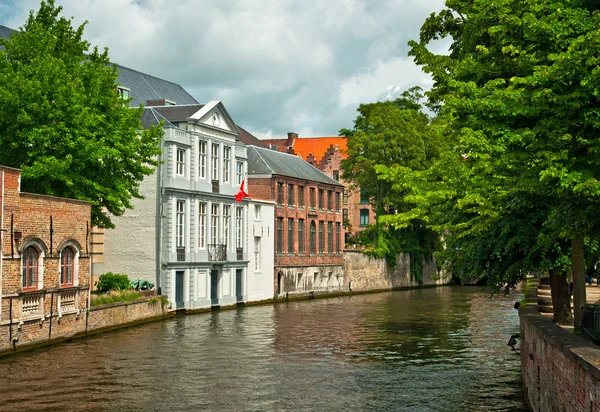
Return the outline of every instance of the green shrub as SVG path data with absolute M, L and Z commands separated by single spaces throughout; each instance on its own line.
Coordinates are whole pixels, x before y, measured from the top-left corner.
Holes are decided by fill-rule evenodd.
M 100 292 L 117 291 L 121 291 L 130 289 L 130 282 L 128 276 L 124 274 L 117 274 L 110 272 L 101 275 L 95 285 Z
M 94 306 L 113 303 L 122 302 L 134 301 L 143 298 L 139 292 L 128 290 L 124 291 L 112 291 L 107 293 L 97 294 L 92 294 L 91 299 L 90 305 Z

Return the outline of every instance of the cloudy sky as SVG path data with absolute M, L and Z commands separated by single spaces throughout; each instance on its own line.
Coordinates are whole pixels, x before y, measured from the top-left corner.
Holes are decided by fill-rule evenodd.
M 74 18 L 76 26 L 88 20 L 84 37 L 94 45 L 108 47 L 111 60 L 125 66 L 181 84 L 201 103 L 213 100 L 221 100 L 237 123 L 259 137 L 282 137 L 288 132 L 296 132 L 303 136 L 336 136 L 340 128 L 352 126 L 358 104 L 385 100 L 414 85 L 429 89 L 431 81 L 407 56 L 409 40 L 418 38 L 420 27 L 429 13 L 441 10 L 444 0 L 130 0 L 56 0 L 63 8 L 63 15 Z M 30 10 L 39 8 L 39 0 L 0 0 L 0 24 L 16 29 L 23 25 Z M 445 41 L 436 46 L 441 50 L 448 47 Z

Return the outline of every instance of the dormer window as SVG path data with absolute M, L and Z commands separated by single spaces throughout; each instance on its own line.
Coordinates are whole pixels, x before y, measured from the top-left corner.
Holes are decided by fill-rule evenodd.
M 126 87 L 120 86 L 117 87 L 117 92 L 118 94 L 121 98 L 126 100 L 130 98 L 130 89 Z

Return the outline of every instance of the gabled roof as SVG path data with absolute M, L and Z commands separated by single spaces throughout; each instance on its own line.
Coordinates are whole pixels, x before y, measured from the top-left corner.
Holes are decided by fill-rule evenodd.
M 169 120 L 156 111 L 154 107 L 150 106 L 151 107 L 145 107 L 140 119 L 143 129 L 149 129 L 153 126 L 158 126 L 161 121 L 163 121 L 163 126 L 168 126 L 175 127 Z
M 271 149 L 254 146 L 248 146 L 248 174 L 250 178 L 253 175 L 275 175 L 291 177 L 314 182 L 344 187 L 344 185 L 328 176 L 318 169 L 297 156 L 272 150 Z
M 340 136 L 334 136 L 330 137 L 296 137 L 288 148 L 289 140 L 287 139 L 274 139 L 262 140 L 269 147 L 277 151 L 296 154 L 306 160 L 310 154 L 318 161 L 320 161 L 330 147 L 337 147 L 344 158 L 346 157 L 345 152 L 347 150 L 346 137 Z
M 198 104 L 198 101 L 187 92 L 181 85 L 150 75 L 117 64 L 117 68 L 119 72 L 119 76 L 117 80 L 118 84 L 129 89 L 131 99 L 130 106 L 137 107 L 141 104 L 146 105 L 147 100 L 162 99 L 166 99 L 174 102 L 178 105 L 191 104 Z M 0 37 L 7 39 L 14 30 L 0 25 Z
M 268 146 L 261 140 L 257 138 L 244 129 L 238 125 L 237 128 L 238 126 L 239 133 L 237 137 L 237 140 L 242 142 L 247 145 L 252 145 L 260 147 L 267 148 Z
M 153 106 L 153 109 L 163 117 L 171 122 L 183 122 L 187 121 L 190 117 L 196 113 L 205 106 L 201 104 L 191 104 L 189 105 L 180 105 L 158 106 Z

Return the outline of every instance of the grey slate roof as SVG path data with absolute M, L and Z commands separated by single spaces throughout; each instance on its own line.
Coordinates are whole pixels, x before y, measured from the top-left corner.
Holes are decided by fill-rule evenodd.
M 202 104 L 194 104 L 182 105 L 176 104 L 178 105 L 162 106 L 154 106 L 153 109 L 162 116 L 167 119 L 171 122 L 180 122 L 185 121 L 189 118 L 195 113 L 205 106 Z
M 285 176 L 310 181 L 343 187 L 344 185 L 328 176 L 320 170 L 315 167 L 298 156 L 256 146 L 248 146 L 247 150 L 248 156 L 248 174 L 251 178 L 254 175 L 274 175 Z
M 174 127 L 174 125 L 166 118 L 156 111 L 154 107 L 145 107 L 140 119 L 143 129 L 150 129 L 151 126 L 158 126 L 161 120 L 164 122 L 163 126 L 169 126 Z
M 146 101 L 157 99 L 167 99 L 174 102 L 178 105 L 193 104 L 199 104 L 181 85 L 150 75 L 120 65 L 116 65 L 120 75 L 116 81 L 121 85 L 130 89 L 130 95 L 132 99 L 129 106 L 137 107 L 141 104 L 146 105 Z M 15 31 L 0 24 L 0 37 L 7 38 Z

